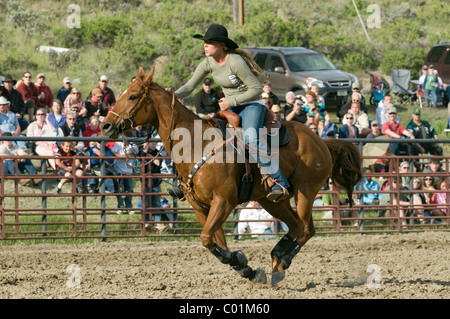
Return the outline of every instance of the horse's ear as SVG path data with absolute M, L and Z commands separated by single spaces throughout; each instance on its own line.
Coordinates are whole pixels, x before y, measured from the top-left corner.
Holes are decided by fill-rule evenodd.
M 145 74 L 145 73 L 142 67 L 139 67 L 139 70 L 137 75 L 136 78 L 138 78 L 142 81 L 144 80 Z
M 155 66 L 153 66 L 151 70 L 146 76 L 144 80 L 145 83 L 150 83 L 152 80 L 155 68 Z

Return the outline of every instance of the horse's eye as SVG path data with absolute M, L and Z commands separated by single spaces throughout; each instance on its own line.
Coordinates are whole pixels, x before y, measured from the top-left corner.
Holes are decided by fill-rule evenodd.
M 129 98 L 129 100 L 136 100 L 136 96 L 135 95 L 131 95 Z

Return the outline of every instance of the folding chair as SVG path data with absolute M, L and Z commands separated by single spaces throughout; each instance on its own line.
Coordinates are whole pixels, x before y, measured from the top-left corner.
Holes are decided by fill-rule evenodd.
M 399 97 L 401 103 L 406 103 L 413 104 L 415 100 L 416 96 L 416 92 L 409 89 L 410 84 L 411 76 L 410 70 L 402 69 L 395 69 L 391 71 L 392 88 L 391 92 Z

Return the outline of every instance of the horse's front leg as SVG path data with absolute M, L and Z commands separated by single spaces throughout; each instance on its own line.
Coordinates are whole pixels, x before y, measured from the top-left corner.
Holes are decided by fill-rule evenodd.
M 230 252 L 226 246 L 221 248 L 218 244 L 214 243 L 213 237 L 219 230 L 223 230 L 222 226 L 235 206 L 228 201 L 222 198 L 216 198 L 211 202 L 211 207 L 202 232 L 201 235 L 202 245 L 210 251 L 221 263 L 229 265 L 243 277 L 258 283 L 267 283 L 266 273 L 261 269 L 253 270 L 248 264 L 248 260 L 244 253 L 239 251 Z

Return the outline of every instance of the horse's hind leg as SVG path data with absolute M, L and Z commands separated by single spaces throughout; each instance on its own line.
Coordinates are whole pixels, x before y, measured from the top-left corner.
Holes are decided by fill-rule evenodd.
M 272 261 L 272 286 L 284 279 L 286 270 L 291 264 L 292 260 L 299 251 L 301 247 L 299 243 L 295 239 L 299 234 L 298 229 L 302 227 L 302 222 L 297 214 L 290 205 L 289 199 L 278 203 L 274 203 L 265 199 L 262 199 L 258 201 L 262 206 L 265 209 L 273 216 L 285 222 L 289 229 L 288 234 L 282 237 L 282 238 L 273 249 L 271 253 Z

